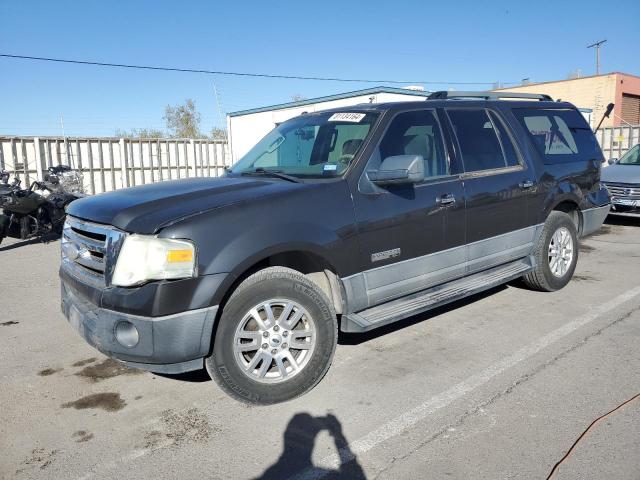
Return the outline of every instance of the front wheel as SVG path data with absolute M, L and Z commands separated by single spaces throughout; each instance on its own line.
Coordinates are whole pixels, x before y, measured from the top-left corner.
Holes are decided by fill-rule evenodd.
M 337 319 L 331 303 L 322 290 L 301 273 L 287 268 L 271 267 L 253 274 L 240 284 L 224 307 L 215 336 L 213 354 L 206 359 L 206 366 L 210 375 L 225 392 L 237 399 L 247 403 L 266 405 L 290 400 L 312 389 L 322 378 L 329 368 L 337 341 Z
M 523 277 L 525 284 L 533 289 L 548 292 L 561 289 L 571 280 L 577 264 L 578 254 L 578 237 L 576 227 L 570 216 L 563 212 L 553 211 L 546 220 L 541 233 L 537 241 L 533 254 L 536 261 L 536 267 Z

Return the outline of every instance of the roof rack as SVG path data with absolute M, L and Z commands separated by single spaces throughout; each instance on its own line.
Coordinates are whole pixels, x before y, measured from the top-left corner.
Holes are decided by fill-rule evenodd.
M 546 94 L 534 94 L 528 93 L 506 92 L 475 91 L 437 91 L 430 94 L 426 100 L 458 99 L 465 98 L 478 98 L 486 100 L 497 100 L 507 98 L 545 101 L 553 101 L 552 97 Z

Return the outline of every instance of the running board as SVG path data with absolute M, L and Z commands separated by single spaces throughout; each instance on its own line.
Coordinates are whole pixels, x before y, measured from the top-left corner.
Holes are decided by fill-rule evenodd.
M 341 330 L 345 332 L 364 332 L 408 317 L 437 307 L 442 305 L 497 286 L 522 276 L 533 268 L 534 263 L 533 257 L 527 257 L 517 261 L 496 267 L 407 296 L 358 312 L 342 316 Z

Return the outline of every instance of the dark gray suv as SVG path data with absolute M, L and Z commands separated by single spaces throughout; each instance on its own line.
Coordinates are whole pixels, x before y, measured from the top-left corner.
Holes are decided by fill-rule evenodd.
M 169 374 L 204 368 L 229 395 L 246 402 L 266 404 L 288 400 L 313 388 L 329 369 L 339 332 L 365 332 L 520 277 L 532 288 L 551 292 L 569 283 L 578 259 L 578 238 L 599 228 L 609 210 L 609 194 L 600 184 L 602 153 L 587 123 L 573 105 L 541 95 L 439 92 L 420 102 L 360 105 L 301 115 L 277 126 L 221 178 L 197 178 L 156 183 L 82 199 L 70 205 L 62 242 L 62 310 L 73 327 L 95 348 L 131 366 Z

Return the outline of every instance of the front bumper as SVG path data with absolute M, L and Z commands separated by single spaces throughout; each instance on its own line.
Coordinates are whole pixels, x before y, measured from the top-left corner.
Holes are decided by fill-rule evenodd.
M 640 216 L 640 199 L 635 198 L 631 199 L 619 198 L 612 198 L 612 205 L 610 213 L 616 215 L 636 216 L 636 217 Z
M 599 230 L 602 226 L 610 210 L 610 205 L 608 204 L 603 206 L 582 210 L 582 236 L 586 236 Z
M 64 315 L 75 330 L 92 346 L 108 356 L 125 362 L 131 366 L 160 373 L 176 374 L 203 368 L 203 358 L 209 354 L 214 323 L 218 307 L 216 306 L 159 317 L 148 317 L 118 312 L 98 307 L 82 298 L 64 279 L 61 283 L 61 308 Z M 137 329 L 139 341 L 134 347 L 123 346 L 116 338 L 116 325 L 121 322 L 129 322 Z

